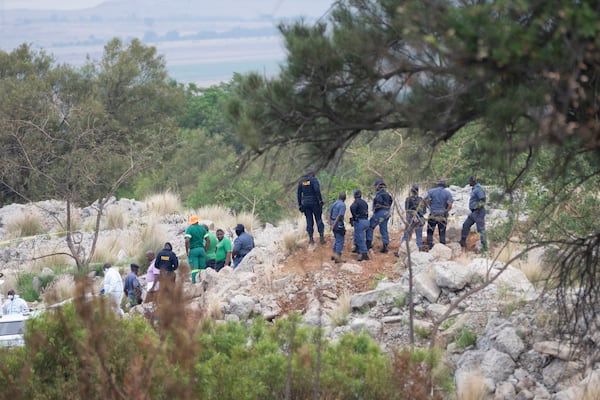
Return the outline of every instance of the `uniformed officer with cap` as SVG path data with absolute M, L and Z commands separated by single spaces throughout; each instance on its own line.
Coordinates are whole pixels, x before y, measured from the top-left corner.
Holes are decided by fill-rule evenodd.
M 393 202 L 392 196 L 386 191 L 386 185 L 384 181 L 379 179 L 374 182 L 374 186 L 377 191 L 373 200 L 373 214 L 369 222 L 369 228 L 366 234 L 366 242 L 369 249 L 373 246 L 372 245 L 374 230 L 378 225 L 382 238 L 382 243 L 383 245 L 380 251 L 383 253 L 387 253 L 389 244 L 388 223 L 391 213 L 391 206 Z
M 314 243 L 313 235 L 315 221 L 320 237 L 320 243 L 325 244 L 324 233 L 324 225 L 322 219 L 322 211 L 323 201 L 318 180 L 315 176 L 315 172 L 313 168 L 308 168 L 305 174 L 300 180 L 298 184 L 297 194 L 297 198 L 299 210 L 305 214 L 306 221 L 307 225 L 306 229 L 309 237 L 309 242 L 310 244 Z
M 486 213 L 485 208 L 486 197 L 485 193 L 478 182 L 475 176 L 471 176 L 468 180 L 469 185 L 472 187 L 469 203 L 469 208 L 471 212 L 463 224 L 460 243 L 462 248 L 466 247 L 466 241 L 469 231 L 473 224 L 476 224 L 478 234 L 479 232 L 482 251 L 487 251 L 487 245 L 485 229 L 485 217 Z
M 428 191 L 424 201 L 430 212 L 427 225 L 427 245 L 430 250 L 433 246 L 433 234 L 436 226 L 438 227 L 439 237 L 440 244 L 445 244 L 446 240 L 445 236 L 448 216 L 453 204 L 453 197 L 449 190 L 446 189 L 446 182 L 444 179 L 440 179 L 436 187 Z
M 354 201 L 350 207 L 352 218 L 352 224 L 354 228 L 354 243 L 361 255 L 358 259 L 358 261 L 362 261 L 369 260 L 368 253 L 368 249 L 366 243 L 366 232 L 369 228 L 368 213 L 368 204 L 362 198 L 362 193 L 358 188 L 354 192 Z

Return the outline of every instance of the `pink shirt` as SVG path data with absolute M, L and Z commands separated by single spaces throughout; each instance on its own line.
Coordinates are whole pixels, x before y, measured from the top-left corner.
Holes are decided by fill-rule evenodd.
M 155 268 L 155 258 L 150 264 L 147 271 L 146 279 L 147 283 L 154 282 L 157 276 L 160 275 L 160 269 Z

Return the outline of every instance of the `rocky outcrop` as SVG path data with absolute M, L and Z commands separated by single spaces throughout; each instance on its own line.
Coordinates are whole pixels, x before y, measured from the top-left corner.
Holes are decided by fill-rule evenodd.
M 449 226 L 447 245 L 437 244 L 428 252 L 419 252 L 413 240 L 409 243 L 414 292 L 412 296 L 418 345 L 428 346 L 433 327 L 439 327 L 437 342 L 445 346 L 447 363 L 455 369 L 455 381 L 459 393 L 475 382 L 480 383 L 488 399 L 549 399 L 560 400 L 581 399 L 600 384 L 600 366 L 590 353 L 569 345 L 539 321 L 555 317 L 555 304 L 537 302 L 539 293 L 519 268 L 483 257 L 466 258 L 457 242 L 462 221 L 468 213 L 468 188 L 450 187 L 455 199 Z M 245 321 L 260 317 L 270 321 L 284 317 L 291 312 L 301 313 L 303 323 L 324 328 L 325 335 L 332 341 L 349 332 L 369 334 L 386 351 L 409 345 L 409 258 L 404 244 L 399 250 L 397 269 L 403 271 L 398 279 L 381 279 L 369 290 L 347 293 L 350 279 L 374 280 L 365 264 L 349 262 L 335 264 L 325 261 L 319 270 L 282 272 L 286 264 L 284 234 L 302 229 L 293 224 L 271 225 L 252 229 L 256 246 L 236 269 L 225 267 L 218 273 L 211 269 L 202 272 L 198 283 L 192 284 L 187 274 L 180 273 L 188 313 L 199 312 L 221 321 Z M 0 239 L 11 244 L 0 249 L 0 260 L 4 272 L 17 271 L 44 247 L 66 251 L 59 227 L 63 203 L 45 201 L 39 215 L 50 234 L 32 240 L 20 241 L 9 237 L 5 225 L 0 227 Z M 188 221 L 182 215 L 173 214 L 160 217 L 160 231 L 174 244 L 176 253 L 184 254 L 182 234 Z M 141 201 L 111 199 L 108 207 L 117 207 L 128 214 L 129 226 L 136 226 L 145 215 L 147 208 Z M 0 209 L 0 221 L 4 224 L 17 213 L 31 212 L 32 206 L 11 205 Z M 82 225 L 92 222 L 98 210 L 93 205 L 77 211 Z M 105 230 L 103 237 L 124 238 L 127 230 Z M 490 208 L 487 215 L 491 224 L 505 212 Z M 600 342 L 598 332 L 592 332 L 586 341 L 595 346 Z M 145 304 L 132 309 L 129 313 L 142 313 L 153 306 Z M 117 251 L 125 261 L 130 256 L 124 246 Z M 82 231 L 80 241 L 91 241 L 90 234 Z M 465 341 L 469 333 L 477 340 Z

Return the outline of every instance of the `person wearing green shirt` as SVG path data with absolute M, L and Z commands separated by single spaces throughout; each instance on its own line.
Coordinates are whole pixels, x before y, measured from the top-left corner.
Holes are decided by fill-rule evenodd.
M 189 219 L 189 225 L 185 232 L 185 244 L 186 252 L 192 272 L 192 282 L 195 283 L 195 279 L 198 272 L 206 268 L 206 253 L 204 245 L 204 237 L 206 234 L 206 229 L 201 225 L 199 225 L 199 217 L 193 214 Z
M 220 271 L 224 266 L 231 266 L 232 243 L 230 239 L 226 237 L 222 229 L 218 229 L 216 232 L 217 241 L 218 239 L 216 250 L 216 265 L 215 267 L 216 271 Z
M 211 268 L 215 269 L 216 263 L 216 250 L 218 241 L 216 235 L 212 232 L 209 231 L 209 227 L 204 224 L 203 226 L 207 232 L 204 237 L 205 242 L 206 262 L 206 268 Z

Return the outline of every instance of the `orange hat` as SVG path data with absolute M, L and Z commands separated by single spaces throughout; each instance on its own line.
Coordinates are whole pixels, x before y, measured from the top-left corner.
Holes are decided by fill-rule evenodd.
M 197 215 L 193 215 L 189 217 L 189 223 L 190 225 L 199 223 L 199 217 Z

